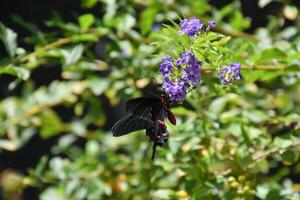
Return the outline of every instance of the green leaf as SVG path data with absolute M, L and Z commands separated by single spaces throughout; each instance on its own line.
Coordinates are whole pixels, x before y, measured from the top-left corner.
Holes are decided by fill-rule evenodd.
M 224 109 L 228 101 L 227 100 L 225 97 L 220 97 L 212 101 L 209 107 L 208 114 L 211 118 L 216 119 L 219 115 Z
M 217 14 L 218 21 L 219 21 L 224 18 L 224 17 L 233 14 L 237 7 L 237 2 L 233 2 L 233 3 L 228 4 L 222 8 L 221 8 Z
M 49 161 L 48 156 L 44 155 L 40 160 L 38 164 L 33 172 L 35 176 L 40 177 L 45 169 L 48 161 L 48 159 Z
M 95 95 L 101 95 L 105 90 L 109 88 L 109 82 L 107 80 L 103 79 L 95 78 L 91 78 L 89 81 L 89 86 L 92 91 Z
M 232 27 L 236 30 L 238 30 L 242 31 L 246 29 L 247 27 L 248 29 L 250 25 L 250 21 L 248 19 L 244 18 L 241 12 L 237 11 L 236 11 L 231 18 L 230 23 Z
M 284 197 L 280 195 L 280 190 L 276 189 L 273 189 L 275 190 L 271 190 L 268 194 L 267 193 L 266 200 L 282 200 L 283 198 Z
M 246 75 L 244 75 L 245 81 L 250 82 L 254 82 L 258 80 L 261 81 L 270 81 L 283 74 L 285 72 L 281 71 L 275 71 L 271 73 L 268 71 L 258 70 L 254 70 L 256 71 L 247 71 L 247 73 L 243 73 Z
M 282 148 L 286 148 L 292 145 L 293 143 L 293 141 L 289 135 L 285 135 L 283 136 L 277 136 L 274 140 L 273 144 L 275 147 Z
M 249 136 L 248 130 L 246 126 L 244 125 L 243 124 L 241 129 L 242 131 L 242 135 L 245 142 L 248 147 L 250 147 L 252 144 L 252 142 Z
M 261 53 L 258 55 L 257 56 L 259 57 L 254 57 L 254 61 L 257 65 L 262 64 L 269 64 L 274 60 L 281 61 L 285 61 L 285 60 L 287 57 L 286 53 L 285 53 L 277 48 L 269 48 L 267 49 L 266 49 Z
M 141 13 L 140 18 L 140 29 L 142 34 L 144 35 L 148 33 L 152 28 L 153 23 L 155 19 L 155 16 L 158 11 L 159 10 L 155 7 L 151 7 L 146 9 Z
M 24 20 L 21 16 L 17 15 L 12 14 L 14 15 L 12 15 L 12 20 L 20 25 L 30 32 L 36 34 L 40 31 L 37 25 L 31 22 Z
M 27 80 L 29 78 L 30 74 L 29 70 L 23 67 L 18 67 L 12 66 L 14 67 L 7 67 L 0 69 L 0 74 L 9 74 L 17 77 L 23 80 Z
M 73 134 L 67 134 L 69 135 L 65 135 L 59 138 L 58 144 L 51 149 L 52 151 L 52 153 L 57 154 L 61 153 L 70 146 L 71 146 L 72 143 L 76 141 L 77 137 Z
M 85 15 L 81 15 L 79 18 L 79 23 L 81 30 L 86 31 L 94 24 L 95 20 L 95 18 L 93 14 L 83 14 Z
M 265 121 L 269 119 L 269 116 L 265 112 L 257 110 L 246 110 L 243 112 L 243 116 L 247 119 L 248 119 L 253 122 L 255 123 L 259 123 Z
M 98 0 L 81 0 L 81 5 L 86 8 L 91 8 L 95 6 L 97 4 Z
M 50 188 L 48 188 L 41 193 L 40 198 L 42 200 L 54 200 L 52 199 L 59 200 L 66 200 L 68 199 L 64 197 L 64 191 L 60 188 L 48 187 Z
M 274 0 L 259 0 L 259 3 L 258 4 L 260 8 L 264 8 L 265 6 L 269 4 L 273 1 L 276 1 Z
M 207 33 L 206 35 L 202 35 L 197 38 L 194 42 L 194 43 L 199 44 L 207 43 L 208 42 L 212 41 L 216 41 L 224 37 L 223 36 L 223 35 L 218 33 L 212 32 Z M 178 32 L 177 33 L 178 35 Z
M 62 49 L 61 51 L 64 57 L 64 65 L 66 66 L 74 64 L 81 58 L 83 52 L 84 46 L 80 44 L 78 45 L 77 45 L 71 49 L 70 50 L 66 50 Z
M 136 19 L 131 15 L 130 14 L 126 14 L 117 18 L 118 23 L 117 24 L 117 29 L 120 31 L 125 32 L 131 30 L 136 23 Z
M 176 108 L 172 108 L 172 113 L 175 115 L 193 115 L 194 113 L 194 112 L 183 107 L 174 107 Z
M 100 150 L 100 147 L 97 141 L 93 140 L 89 141 L 88 142 L 86 145 L 86 154 L 91 157 L 96 157 L 98 154 Z
M 17 34 L 12 30 L 8 28 L 3 24 L 0 21 L 0 38 L 2 41 L 6 49 L 9 54 L 10 57 L 13 58 L 16 52 L 17 46 Z
M 227 44 L 231 39 L 231 37 L 229 36 L 227 36 L 220 39 L 221 40 L 211 43 L 215 46 L 221 46 Z
M 170 199 L 170 194 L 171 196 L 173 192 L 171 190 L 167 189 L 160 189 L 156 191 L 152 194 L 152 195 L 154 199 Z
M 198 59 L 198 60 L 203 61 L 205 60 L 205 56 L 199 51 L 196 50 L 193 52 Z
M 62 123 L 59 117 L 56 113 L 51 110 L 49 110 L 42 112 L 40 115 L 42 122 L 40 134 L 43 138 L 48 138 L 56 135 L 60 133 L 62 127 Z
M 237 161 L 240 166 L 244 169 L 246 169 L 250 166 L 249 165 L 253 163 L 253 158 L 251 154 L 249 152 L 242 148 L 240 148 L 236 153 Z
M 285 151 L 281 154 L 282 159 L 287 162 L 293 164 L 291 163 L 295 163 L 299 158 L 297 154 L 296 153 L 296 152 L 289 150 Z
M 99 199 L 100 196 L 104 193 L 107 186 L 102 182 L 100 178 L 95 178 L 91 180 L 86 184 L 87 191 L 88 189 L 87 199 Z

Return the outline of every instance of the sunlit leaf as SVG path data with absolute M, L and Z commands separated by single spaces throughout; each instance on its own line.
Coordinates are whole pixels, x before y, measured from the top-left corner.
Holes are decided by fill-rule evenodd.
M 75 63 L 81 58 L 83 51 L 84 48 L 83 45 L 77 45 L 72 48 L 73 49 L 67 50 L 62 50 L 62 52 L 64 56 L 65 65 L 67 66 Z
M 62 127 L 62 123 L 60 119 L 57 115 L 57 114 L 52 111 L 48 110 L 49 111 L 42 112 L 40 115 L 42 121 L 42 125 L 40 133 L 43 138 L 47 138 L 51 137 L 60 133 Z
M 10 29 L 0 22 L 0 38 L 2 41 L 6 49 L 9 54 L 10 57 L 13 58 L 16 52 L 17 46 L 17 35 L 14 31 Z
M 13 66 L 12 67 L 8 67 L 0 68 L 0 74 L 9 74 L 17 77 L 23 80 L 27 80 L 29 78 L 30 74 L 29 70 L 23 67 L 19 67 Z
M 94 23 L 95 19 L 94 15 L 92 14 L 84 14 L 86 15 L 81 15 L 79 18 L 79 22 L 80 28 L 84 31 L 88 30 Z

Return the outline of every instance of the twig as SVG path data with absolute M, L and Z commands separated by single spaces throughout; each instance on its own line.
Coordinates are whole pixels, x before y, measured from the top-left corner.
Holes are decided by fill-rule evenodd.
M 242 65 L 241 70 L 254 70 L 271 71 L 300 71 L 300 67 L 299 66 L 299 70 L 291 69 L 293 70 L 285 69 L 284 67 L 280 66 L 276 65 L 278 66 L 270 66 L 267 65 L 263 66 L 243 66 Z M 203 66 L 202 68 L 201 66 L 201 71 L 212 71 L 217 70 L 217 68 L 212 66 Z
M 68 177 L 63 179 L 53 178 L 53 179 L 42 177 L 37 177 L 37 180 L 41 182 L 39 183 L 46 184 L 52 184 L 64 182 L 73 180 L 88 181 L 101 175 L 103 171 L 103 168 L 99 166 L 95 170 L 90 173 L 86 174 L 75 175 L 71 177 Z M 26 185 L 34 186 L 38 187 L 38 185 L 29 178 L 31 177 L 25 177 L 23 180 L 23 184 Z
M 258 38 L 256 36 L 246 33 L 242 32 L 232 29 L 226 29 L 222 26 L 218 25 L 218 26 L 214 28 L 216 30 L 226 35 L 232 36 L 235 37 L 239 37 L 250 40 L 256 42 L 258 41 Z M 169 6 L 176 11 L 176 12 L 181 13 L 181 9 L 182 10 L 178 5 L 173 5 L 173 4 Z M 207 25 L 210 20 L 207 18 L 209 17 L 201 17 L 201 20 Z M 196 16 L 197 14 L 190 12 L 189 14 L 190 18 L 192 16 Z
M 300 139 L 297 139 L 293 144 L 284 148 L 276 148 L 276 147 L 263 151 L 258 152 L 253 155 L 252 157 L 253 161 L 258 161 L 267 157 L 271 155 L 280 152 L 278 151 L 283 151 L 291 148 L 300 147 Z M 223 169 L 220 171 L 215 171 L 214 174 L 217 175 L 222 175 L 224 176 L 230 174 L 232 172 L 232 168 L 228 167 L 228 168 Z
M 14 66 L 14 64 L 18 63 L 22 63 L 26 62 L 31 59 L 30 58 L 38 55 L 41 53 L 54 48 L 68 44 L 73 42 L 74 40 L 71 38 L 73 37 L 65 37 L 67 38 L 62 38 L 55 41 L 40 48 L 22 57 L 17 58 L 8 64 L 3 67 L 5 68 Z M 83 34 L 90 33 L 95 35 L 95 36 L 99 38 L 101 35 L 102 34 L 95 29 L 91 29 L 87 31 L 81 34 Z
M 259 152 L 257 153 L 253 156 L 253 160 L 257 160 L 255 161 L 262 159 L 271 155 L 280 151 L 290 149 L 288 148 L 293 148 L 299 146 L 300 146 L 300 139 L 297 140 L 291 145 L 284 148 L 275 148 L 275 147 L 270 149 L 263 152 Z
M 71 38 L 62 38 L 64 39 L 60 39 L 43 47 L 20 58 L 16 60 L 5 66 L 5 68 L 11 67 L 16 63 L 21 62 L 19 63 L 23 63 L 29 60 L 31 59 L 29 58 L 36 56 L 41 53 L 48 50 L 70 43 L 72 41 Z

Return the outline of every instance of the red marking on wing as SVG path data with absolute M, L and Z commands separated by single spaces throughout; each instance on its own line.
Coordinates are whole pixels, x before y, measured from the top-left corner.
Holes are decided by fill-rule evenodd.
M 176 119 L 174 115 L 171 111 L 168 111 L 168 118 L 170 122 L 174 125 L 176 125 Z

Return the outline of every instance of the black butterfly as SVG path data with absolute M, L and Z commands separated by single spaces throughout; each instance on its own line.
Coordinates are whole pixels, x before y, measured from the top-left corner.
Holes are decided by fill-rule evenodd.
M 171 102 L 166 95 L 161 95 L 160 98 L 152 97 L 142 97 L 133 99 L 128 101 L 126 108 L 129 114 L 127 115 L 117 122 L 116 122 L 112 128 L 113 135 L 117 137 L 125 135 L 135 131 L 146 129 L 146 134 L 153 143 L 153 147 L 152 160 L 154 160 L 157 146 L 162 146 L 168 139 L 168 132 L 164 120 L 165 117 L 168 117 L 169 121 L 174 125 L 176 125 L 176 118 L 170 110 L 170 104 Z

